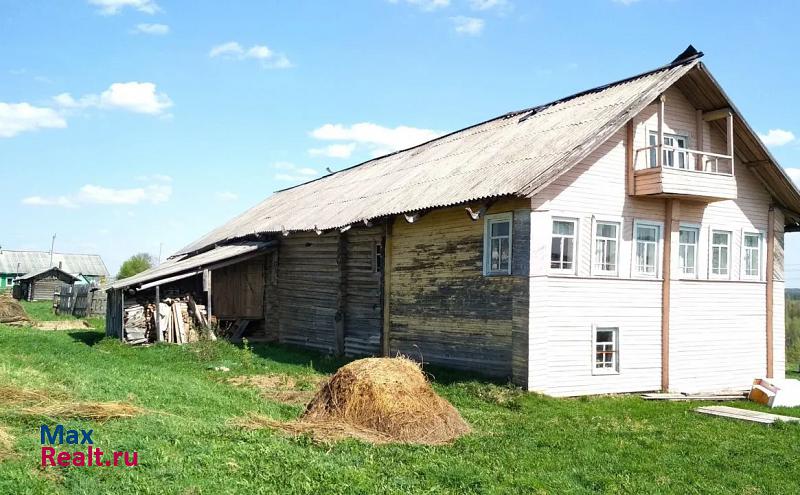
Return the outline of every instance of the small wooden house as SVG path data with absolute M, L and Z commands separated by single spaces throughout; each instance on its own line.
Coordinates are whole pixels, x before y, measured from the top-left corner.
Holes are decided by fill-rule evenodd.
M 16 279 L 16 284 L 20 287 L 15 292 L 15 297 L 22 300 L 33 301 L 48 300 L 52 301 L 55 293 L 59 291 L 63 283 L 72 284 L 79 281 L 79 277 L 70 274 L 57 267 L 52 267 L 26 274 Z
M 24 275 L 48 269 L 55 266 L 72 275 L 79 276 L 89 284 L 98 285 L 104 282 L 110 276 L 102 259 L 99 255 L 62 253 L 45 251 L 28 251 L 0 249 L 0 290 L 12 287 L 18 278 Z
M 156 300 L 167 293 L 193 292 L 220 319 L 252 319 L 251 335 L 332 353 L 356 356 L 402 353 L 420 361 L 512 379 L 523 387 L 555 396 L 664 390 L 701 391 L 748 387 L 754 377 L 784 375 L 783 234 L 800 229 L 800 193 L 701 61 L 702 54 L 690 47 L 669 65 L 548 103 L 502 115 L 411 148 L 378 158 L 277 193 L 183 249 L 159 267 L 110 286 L 107 333 L 122 336 L 121 312 L 126 299 Z

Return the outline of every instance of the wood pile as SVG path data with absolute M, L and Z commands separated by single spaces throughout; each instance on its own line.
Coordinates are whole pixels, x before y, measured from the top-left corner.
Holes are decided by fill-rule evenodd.
M 125 341 L 131 344 L 141 344 L 161 341 L 180 344 L 199 341 L 203 335 L 212 340 L 217 340 L 209 325 L 206 307 L 195 303 L 191 297 L 169 298 L 159 303 L 158 308 L 159 326 L 156 325 L 156 306 L 154 302 L 143 303 L 135 302 L 125 308 L 124 329 Z M 157 328 L 161 329 L 161 339 L 157 334 Z

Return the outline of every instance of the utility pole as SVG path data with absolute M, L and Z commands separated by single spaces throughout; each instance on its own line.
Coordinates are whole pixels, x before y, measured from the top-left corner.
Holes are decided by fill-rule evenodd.
M 56 238 L 56 234 L 54 233 L 52 237 L 50 255 L 50 261 L 49 266 L 52 267 L 53 265 L 53 257 L 54 245 Z

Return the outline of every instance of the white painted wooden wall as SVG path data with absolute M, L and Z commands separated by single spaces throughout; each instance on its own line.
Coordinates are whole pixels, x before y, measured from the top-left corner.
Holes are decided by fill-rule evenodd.
M 532 199 L 531 284 L 529 359 L 529 389 L 552 395 L 562 396 L 659 390 L 660 385 L 661 293 L 661 278 L 650 279 L 632 278 L 634 220 L 665 221 L 665 200 L 626 196 L 624 128 L 598 148 L 595 152 Z M 764 376 L 766 368 L 766 286 L 763 273 L 760 281 L 740 281 L 742 231 L 766 232 L 770 196 L 745 166 L 735 166 L 739 199 L 710 203 L 681 201 L 680 220 L 700 225 L 698 278 L 691 280 L 678 280 L 678 235 L 673 235 L 673 261 L 670 380 L 673 390 L 692 391 L 747 387 L 755 377 Z M 618 277 L 594 277 L 591 268 L 593 218 L 615 220 L 622 224 Z M 554 216 L 579 219 L 577 269 L 574 275 L 554 275 L 549 268 L 551 221 Z M 593 325 L 619 326 L 620 369 L 617 375 L 593 375 L 592 329 Z M 680 91 L 672 87 L 666 94 L 665 132 L 689 136 L 688 148 L 696 148 L 696 111 Z M 733 231 L 730 280 L 708 280 L 709 241 L 711 229 Z M 782 271 L 774 286 L 775 376 L 784 376 L 783 293 Z M 635 118 L 635 148 L 647 146 L 647 131 L 656 128 L 656 108 L 653 104 Z M 725 153 L 725 136 L 705 123 L 703 127 L 705 151 Z M 762 250 L 762 260 L 766 260 L 766 241 Z

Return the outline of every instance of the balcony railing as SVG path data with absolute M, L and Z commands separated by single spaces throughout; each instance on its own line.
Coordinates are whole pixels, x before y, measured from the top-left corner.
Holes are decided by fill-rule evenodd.
M 664 145 L 652 145 L 636 150 L 634 170 L 644 170 L 652 168 L 667 167 L 678 170 L 684 170 L 688 172 L 700 172 L 730 176 L 734 175 L 734 163 L 732 156 Z M 661 159 L 659 162 L 659 149 L 661 153 Z

